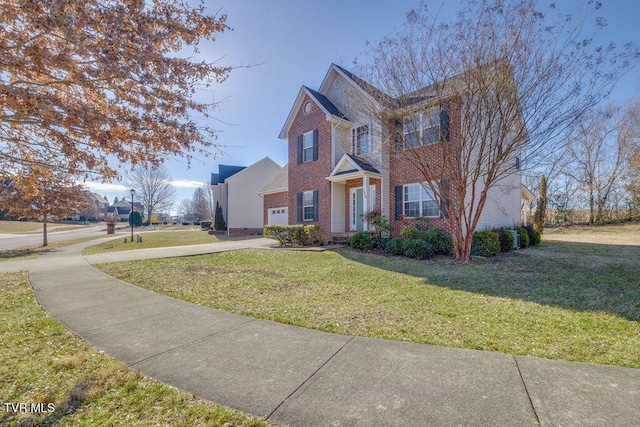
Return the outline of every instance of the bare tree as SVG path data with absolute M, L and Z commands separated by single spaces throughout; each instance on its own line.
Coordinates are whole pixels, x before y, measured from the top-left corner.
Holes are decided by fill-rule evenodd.
M 621 108 L 612 104 L 608 105 L 582 117 L 571 136 L 568 147 L 568 153 L 574 170 L 568 168 L 567 173 L 572 175 L 574 179 L 580 183 L 586 196 L 589 209 L 589 223 L 602 221 L 605 209 L 618 189 L 623 187 L 621 180 L 630 157 L 632 153 L 633 129 L 630 125 L 632 123 Z
M 209 186 L 205 184 L 201 187 L 196 188 L 191 201 L 192 205 L 193 212 L 199 220 L 208 220 L 213 218 L 214 213 L 213 198 L 211 193 L 208 189 Z
M 177 214 L 183 218 L 183 220 L 187 220 L 193 213 L 193 204 L 191 199 L 187 198 L 185 198 L 179 203 L 177 207 Z
M 153 212 L 159 212 L 168 210 L 175 200 L 176 194 L 176 190 L 171 184 L 171 179 L 165 165 L 152 166 L 154 165 L 137 166 L 128 176 L 126 186 L 135 190 L 135 198 L 144 205 L 146 212 L 146 220 L 150 222 Z
M 532 168 L 546 155 L 560 145 L 568 129 L 587 111 L 608 95 L 614 83 L 639 58 L 638 50 L 629 43 L 621 53 L 612 47 L 594 46 L 593 39 L 585 34 L 587 16 L 601 7 L 600 2 L 589 2 L 591 8 L 576 18 L 557 12 L 553 3 L 547 16 L 539 11 L 533 0 L 478 0 L 468 2 L 453 22 L 440 22 L 423 6 L 407 14 L 406 24 L 400 32 L 388 36 L 370 48 L 367 63 L 360 66 L 358 72 L 369 84 L 361 84 L 364 94 L 357 97 L 351 108 L 382 123 L 381 133 L 388 149 L 390 165 L 398 158 L 408 162 L 427 184 L 452 235 L 455 257 L 464 261 L 470 258 L 472 238 L 490 194 L 520 191 L 520 169 L 525 165 Z M 596 28 L 604 26 L 604 20 L 595 16 Z

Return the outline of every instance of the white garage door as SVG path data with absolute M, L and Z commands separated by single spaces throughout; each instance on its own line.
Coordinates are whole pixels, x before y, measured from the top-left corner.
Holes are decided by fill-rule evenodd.
M 288 225 L 288 207 L 281 207 L 279 208 L 270 208 L 268 215 L 268 225 Z

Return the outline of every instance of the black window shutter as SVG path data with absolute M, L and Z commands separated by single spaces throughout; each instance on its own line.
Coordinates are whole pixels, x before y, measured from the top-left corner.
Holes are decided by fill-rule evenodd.
M 440 112 L 440 126 L 441 140 L 445 142 L 450 142 L 450 124 L 449 105 L 444 103 Z
M 297 138 L 297 163 L 299 164 L 303 163 L 303 135 L 299 135 Z
M 313 159 L 314 161 L 318 160 L 318 131 L 316 128 L 313 132 Z
M 357 155 L 356 148 L 356 130 L 354 127 L 352 130 L 352 150 L 351 154 L 356 155 Z
M 448 211 L 447 209 L 449 205 L 449 186 L 447 180 L 441 180 L 439 188 L 441 197 L 440 203 L 441 207 L 441 213 L 440 218 L 448 218 Z
M 400 220 L 403 212 L 403 187 L 404 186 L 400 185 L 399 186 L 395 186 L 394 191 L 395 189 L 395 220 Z
M 395 148 L 398 152 L 399 151 L 403 149 L 403 124 L 402 120 L 398 119 L 396 119 L 394 123 L 395 129 Z
M 297 206 L 297 222 L 303 222 L 303 193 L 301 192 L 296 194 L 297 203 L 296 208 Z
M 319 206 L 318 195 L 318 190 L 314 190 L 313 193 L 313 221 L 318 221 Z

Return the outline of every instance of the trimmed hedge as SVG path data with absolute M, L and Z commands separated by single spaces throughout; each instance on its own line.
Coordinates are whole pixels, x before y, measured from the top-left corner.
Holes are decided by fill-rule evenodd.
M 429 227 L 424 233 L 424 237 L 421 238 L 432 245 L 436 255 L 449 255 L 453 253 L 453 245 L 452 241 L 451 236 L 444 232 L 438 227 Z
M 275 239 L 282 246 L 288 245 L 295 246 L 320 246 L 324 243 L 322 237 L 322 232 L 320 226 L 316 225 L 272 225 L 268 226 L 264 226 L 263 237 Z
M 497 234 L 491 231 L 480 231 L 474 233 L 472 242 L 471 253 L 472 256 L 492 257 L 497 255 L 500 253 L 501 247 Z
M 395 237 L 388 242 L 385 249 L 387 253 L 391 254 L 392 255 L 402 255 L 404 251 L 404 245 L 405 239 L 401 237 Z
M 525 248 L 529 247 L 530 244 L 529 237 L 528 233 L 526 229 L 522 227 L 516 229 L 516 230 L 520 237 L 520 248 L 524 249 Z
M 500 245 L 500 252 L 504 253 L 513 251 L 514 247 L 514 239 L 513 234 L 509 232 L 503 228 L 499 228 L 501 229 L 496 229 L 492 230 L 498 237 Z
M 421 259 L 428 259 L 434 256 L 435 252 L 433 245 L 421 239 L 405 239 L 403 243 L 403 255 L 410 258 Z
M 374 248 L 374 239 L 371 233 L 365 232 L 357 232 L 350 237 L 348 242 L 350 247 L 360 250 L 368 250 Z

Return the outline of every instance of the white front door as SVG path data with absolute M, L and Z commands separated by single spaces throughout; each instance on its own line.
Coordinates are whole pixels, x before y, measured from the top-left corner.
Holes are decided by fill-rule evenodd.
M 353 188 L 350 191 L 350 231 L 365 231 L 368 229 L 367 225 L 362 218 L 362 214 L 372 211 L 375 205 L 375 186 L 369 186 L 368 205 L 367 211 L 364 208 L 364 192 L 363 187 Z

